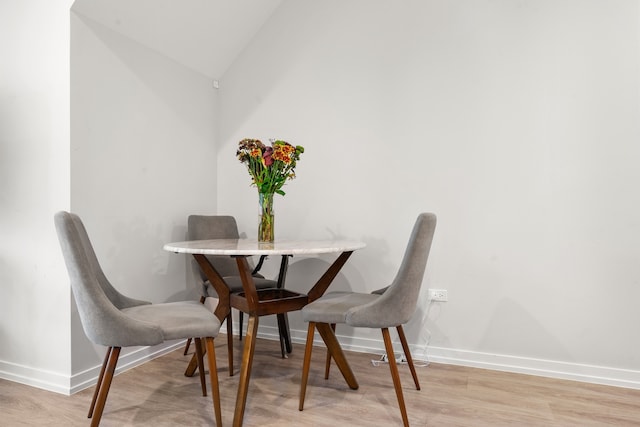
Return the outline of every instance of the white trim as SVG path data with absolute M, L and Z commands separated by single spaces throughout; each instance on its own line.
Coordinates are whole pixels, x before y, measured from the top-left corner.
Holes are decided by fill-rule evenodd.
M 119 357 L 115 375 L 117 375 L 128 370 L 136 367 L 173 351 L 180 347 L 184 346 L 187 340 L 181 340 L 177 341 L 170 341 L 151 347 L 141 347 L 125 355 Z M 73 375 L 71 380 L 70 395 L 95 385 L 102 365 L 97 366 Z
M 100 364 L 70 377 L 66 375 L 6 362 L 0 361 L 0 378 L 46 390 L 66 395 L 70 395 L 96 384 L 101 368 Z M 141 347 L 129 353 L 120 356 L 116 370 L 116 375 L 120 373 L 133 368 L 170 352 L 184 345 L 185 340 L 168 342 L 152 347 Z
M 0 361 L 0 379 L 7 380 L 27 385 L 54 392 L 68 395 L 69 385 L 69 376 L 45 370 L 31 368 L 26 366 L 4 361 Z
M 502 355 L 430 346 L 424 351 L 418 350 L 417 354 L 427 354 L 430 362 L 441 363 L 532 375 L 598 384 L 635 389 L 640 389 L 640 371 L 583 364 L 507 355 Z
M 411 346 L 412 355 L 416 361 L 440 363 L 532 375 L 635 389 L 640 389 L 640 371 L 631 370 L 507 355 L 503 355 L 431 346 Z M 69 395 L 95 385 L 101 366 L 99 365 L 69 377 L 58 373 L 31 368 L 26 366 L 0 361 L 0 378 L 58 393 Z M 182 347 L 185 341 L 169 342 L 153 347 L 143 347 L 120 357 L 116 374 L 133 368 Z M 382 340 L 337 335 L 343 349 L 356 352 L 383 354 L 385 349 Z M 278 340 L 278 327 L 260 325 L 257 337 L 272 340 Z M 303 345 L 306 341 L 306 330 L 291 330 L 292 341 Z M 324 346 L 320 338 L 316 336 L 313 346 Z M 402 351 L 396 346 L 398 354 Z
M 415 361 L 430 362 L 463 366 L 546 377 L 634 389 L 640 389 L 640 371 L 550 360 L 539 359 L 527 357 L 494 354 L 440 347 L 428 346 L 411 346 L 412 355 Z M 349 351 L 381 354 L 385 353 L 383 340 L 365 339 L 337 334 L 337 337 L 343 349 Z M 257 335 L 261 338 L 278 340 L 278 331 L 276 327 L 261 326 Z M 303 345 L 306 341 L 306 331 L 291 330 L 292 341 Z M 325 347 L 317 333 L 313 345 Z M 397 356 L 401 354 L 401 348 L 396 338 L 394 342 Z

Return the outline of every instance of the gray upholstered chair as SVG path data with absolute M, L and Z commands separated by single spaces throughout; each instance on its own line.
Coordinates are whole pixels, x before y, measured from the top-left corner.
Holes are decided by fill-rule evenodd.
M 67 212 L 58 212 L 55 216 L 55 225 L 84 332 L 93 343 L 108 347 L 87 417 L 92 418 L 91 426 L 99 425 L 122 346 L 154 346 L 168 340 L 194 338 L 196 342 L 202 390 L 206 396 L 201 338 L 205 340 L 213 399 L 214 412 L 217 426 L 221 426 L 221 409 L 214 344 L 213 340 L 219 332 L 221 321 L 200 303 L 194 301 L 154 304 L 129 298 L 118 292 L 107 279 L 100 266 L 82 221 L 77 215 Z
M 236 219 L 232 216 L 198 215 L 189 215 L 188 220 L 188 240 L 226 239 L 239 239 L 239 234 Z M 227 256 L 206 256 L 229 287 L 230 293 L 243 292 L 242 282 L 240 278 L 236 261 L 232 258 Z M 193 274 L 201 293 L 201 303 L 207 297 L 216 297 L 217 295 L 214 288 L 200 268 L 197 262 L 192 257 L 191 262 Z M 233 376 L 233 331 L 232 316 L 230 312 L 226 319 L 229 360 L 229 373 Z M 277 288 L 277 281 L 266 279 L 257 272 L 253 272 L 256 289 Z M 240 310 L 239 315 L 239 335 L 242 340 L 243 314 Z M 184 351 L 185 355 L 188 350 L 189 342 L 188 341 Z
M 388 328 L 395 327 L 398 331 L 407 360 L 411 368 L 416 388 L 420 388 L 402 326 L 409 321 L 415 311 L 436 225 L 436 215 L 429 213 L 422 213 L 418 217 L 412 231 L 401 265 L 391 285 L 374 293 L 330 292 L 302 308 L 302 318 L 309 323 L 302 373 L 299 410 L 303 410 L 306 388 L 309 372 L 313 340 L 316 324 L 330 325 L 334 328 L 336 323 L 342 323 L 355 327 L 381 328 L 394 386 L 404 425 L 409 425 L 398 369 Z

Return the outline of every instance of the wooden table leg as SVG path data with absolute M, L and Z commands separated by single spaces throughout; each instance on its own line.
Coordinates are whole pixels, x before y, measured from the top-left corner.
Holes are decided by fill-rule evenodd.
M 247 327 L 247 332 L 245 338 L 240 374 L 235 410 L 233 424 L 234 427 L 238 427 L 242 426 L 244 413 L 246 402 L 253 359 L 258 328 L 258 316 L 254 314 L 250 314 Z
M 324 294 L 341 269 L 351 255 L 353 251 L 346 251 L 341 254 L 332 264 L 311 289 L 308 293 L 309 303 L 313 302 Z
M 286 313 L 277 314 L 277 318 L 281 345 L 282 358 L 286 358 L 287 357 L 285 353 L 292 353 L 292 347 L 287 315 Z M 280 289 L 284 288 L 284 285 L 288 269 L 288 260 L 291 255 L 282 255 L 276 288 Z
M 278 314 L 277 317 L 277 321 L 279 334 L 279 338 L 281 353 L 281 357 L 284 358 L 288 358 L 287 353 L 285 346 L 285 337 L 283 334 L 283 327 L 282 314 Z
M 316 327 L 335 362 L 350 388 L 355 390 L 359 388 L 358 383 L 346 359 L 334 332 L 329 324 L 323 323 L 316 323 Z
M 286 358 L 287 357 L 286 353 L 292 353 L 292 347 L 291 340 L 289 332 L 288 319 L 287 313 L 281 313 L 277 315 L 277 320 L 280 338 L 282 358 Z

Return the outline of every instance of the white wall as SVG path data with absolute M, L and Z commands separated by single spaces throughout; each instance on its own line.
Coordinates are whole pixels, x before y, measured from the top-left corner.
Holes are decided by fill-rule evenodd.
M 0 46 L 0 198 L 3 207 L 0 215 L 0 377 L 64 393 L 73 392 L 94 383 L 105 349 L 91 345 L 84 335 L 70 292 L 69 281 L 53 225 L 54 212 L 65 209 L 81 214 L 106 273 L 122 293 L 156 302 L 198 297 L 186 283 L 185 258 L 162 251 L 162 244 L 185 238 L 187 214 L 216 212 L 216 136 L 217 96 L 210 79 L 71 12 L 72 1 L 29 1 L 0 3 L 0 37 L 7 42 Z M 126 349 L 118 365 L 121 370 L 167 350 L 167 345 L 148 349 Z
M 369 246 L 353 256 L 336 287 L 368 292 L 390 282 L 397 268 L 413 221 L 419 211 L 433 211 L 440 216 L 425 287 L 448 289 L 450 302 L 429 304 L 424 298 L 407 335 L 419 354 L 433 360 L 640 387 L 640 348 L 635 325 L 639 324 L 640 254 L 635 246 L 640 236 L 639 154 L 640 84 L 639 14 L 637 1 L 420 1 L 384 2 L 336 1 L 286 1 L 221 80 L 221 147 L 218 160 L 219 175 L 229 179 L 218 187 L 218 211 L 236 213 L 241 228 L 255 237 L 257 216 L 256 190 L 249 187 L 249 175 L 234 158 L 237 141 L 246 137 L 281 138 L 307 148 L 297 170 L 298 178 L 286 186 L 287 196 L 276 200 L 277 236 L 319 238 L 346 237 L 364 240 Z M 355 347 L 382 348 L 377 333 L 341 329 L 342 340 Z M 304 288 L 313 272 L 307 259 L 293 264 L 290 286 Z M 296 337 L 304 336 L 305 326 L 296 314 L 289 317 Z
M 244 137 L 281 138 L 308 148 L 298 168 L 298 179 L 286 186 L 287 196 L 276 201 L 278 237 L 350 237 L 364 240 L 370 246 L 354 255 L 332 288 L 369 291 L 392 280 L 417 212 L 434 210 L 440 217 L 425 286 L 449 289 L 450 302 L 429 305 L 423 300 L 407 331 L 416 356 L 434 360 L 640 387 L 640 347 L 633 333 L 638 317 L 638 196 L 635 190 L 639 111 L 639 14 L 637 1 L 557 1 L 286 1 L 221 80 L 220 92 L 212 91 L 209 80 L 83 17 L 69 14 L 70 0 L 0 2 L 0 37 L 11 42 L 0 45 L 0 198 L 3 208 L 0 212 L 0 376 L 67 393 L 92 379 L 101 356 L 85 339 L 70 301 L 68 280 L 51 220 L 55 211 L 68 208 L 82 214 L 106 271 L 122 292 L 156 301 L 176 299 L 190 292 L 184 282 L 185 258 L 161 251 L 162 242 L 182 238 L 187 214 L 217 212 L 237 215 L 242 231 L 254 237 L 257 219 L 256 192 L 234 155 L 237 141 Z M 296 259 L 290 269 L 289 287 L 304 289 L 331 259 Z M 381 349 L 377 331 L 338 330 L 348 348 Z M 297 313 L 290 316 L 295 338 L 302 339 L 306 330 Z M 261 319 L 263 333 L 271 333 L 272 319 Z
M 53 226 L 53 215 L 57 210 L 69 208 L 69 18 L 70 0 L 33 0 L 16 2 L 0 2 L 0 82 L 0 247 L 0 377 L 61 390 L 70 373 L 70 296 L 68 279 Z
M 71 13 L 72 78 L 71 91 L 71 209 L 83 218 L 102 266 L 113 285 L 126 295 L 155 302 L 198 298 L 197 290 L 187 284 L 184 257 L 163 251 L 162 246 L 168 242 L 186 239 L 186 216 L 191 213 L 213 213 L 216 209 L 216 135 L 217 95 L 210 79 L 79 14 Z M 74 373 L 93 368 L 101 362 L 104 348 L 91 346 L 81 329 L 75 328 L 72 340 Z

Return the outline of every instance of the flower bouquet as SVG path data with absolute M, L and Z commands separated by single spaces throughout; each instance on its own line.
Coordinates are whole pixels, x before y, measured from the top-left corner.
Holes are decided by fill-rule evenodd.
M 257 239 L 261 242 L 274 242 L 274 227 L 273 194 L 285 195 L 282 187 L 288 179 L 295 179 L 295 167 L 305 149 L 301 146 L 294 146 L 282 140 L 271 140 L 271 146 L 267 146 L 257 139 L 243 139 L 239 144 L 236 155 L 240 162 L 245 164 L 252 179 L 252 184 L 258 188 L 261 215 Z

